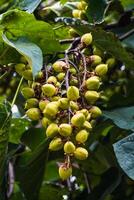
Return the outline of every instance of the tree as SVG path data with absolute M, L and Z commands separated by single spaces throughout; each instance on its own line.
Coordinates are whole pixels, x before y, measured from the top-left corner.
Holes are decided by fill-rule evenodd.
M 134 63 L 134 21 L 133 14 L 134 4 L 132 0 L 127 1 L 123 0 L 69 1 L 45 1 L 37 0 L 31 1 L 25 0 L 15 1 L 11 0 L 7 2 L 3 0 L 0 4 L 0 115 L 0 200 L 45 200 L 64 199 L 117 200 L 121 199 L 130 200 L 134 198 L 133 186 L 134 174 L 133 170 L 134 162 L 133 152 L 134 135 L 133 131 L 134 127 L 133 117 L 134 107 L 133 85 L 134 77 L 133 67 Z

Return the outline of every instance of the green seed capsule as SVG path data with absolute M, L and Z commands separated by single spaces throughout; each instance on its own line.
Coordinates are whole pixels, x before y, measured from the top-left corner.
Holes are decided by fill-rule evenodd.
M 55 138 L 50 142 L 49 146 L 49 150 L 53 151 L 57 151 L 63 148 L 63 143 L 61 138 Z
M 78 88 L 74 86 L 70 86 L 67 90 L 67 97 L 69 100 L 73 100 L 76 101 L 79 97 L 79 89 Z
M 77 3 L 77 8 L 80 10 L 86 10 L 87 8 L 87 3 L 85 1 L 81 1 Z
M 63 81 L 65 77 L 65 73 L 62 72 L 58 74 L 57 77 L 58 81 Z
M 16 63 L 15 68 L 16 72 L 20 75 L 22 75 L 25 70 L 25 64 L 21 63 L 17 64 Z
M 63 137 L 67 137 L 70 136 L 72 132 L 72 128 L 70 124 L 63 123 L 65 124 L 61 124 L 59 127 L 59 131 L 60 135 L 65 136 Z
M 96 55 L 92 55 L 91 57 L 90 55 L 90 58 L 92 66 L 94 66 L 98 65 L 102 62 L 102 58 L 100 56 Z
M 83 126 L 84 122 L 85 122 L 85 118 L 84 114 L 80 113 L 75 114 L 71 119 L 71 122 L 73 126 L 79 127 Z
M 62 180 L 67 180 L 72 174 L 72 168 L 70 165 L 68 168 L 66 164 L 62 164 L 61 166 L 60 164 L 59 171 L 59 175 Z
M 51 76 L 47 79 L 47 83 L 56 85 L 57 81 L 57 78 L 55 76 Z
M 45 96 L 46 95 L 47 97 L 51 97 L 55 95 L 56 93 L 56 89 L 54 85 L 50 84 L 46 84 L 42 86 L 42 90 Z
M 87 117 L 89 113 L 87 109 L 81 109 L 83 110 L 79 110 L 79 111 L 75 113 L 80 113 L 84 114 L 85 117 Z
M 73 154 L 75 150 L 75 146 L 71 141 L 67 141 L 64 145 L 64 152 L 67 154 Z
M 115 58 L 109 58 L 108 60 L 107 58 L 106 64 L 107 64 L 109 69 L 111 69 L 115 66 L 116 62 Z
M 87 141 L 89 134 L 90 133 L 85 130 L 82 130 L 78 132 L 76 136 L 76 141 L 79 143 L 83 143 Z
M 58 100 L 59 104 L 59 108 L 64 109 L 62 110 L 67 109 L 68 109 L 69 105 L 69 100 L 66 98 L 61 98 Z
M 87 46 L 91 44 L 92 42 L 92 34 L 91 33 L 88 33 L 84 34 L 81 38 L 81 43 L 85 44 Z
M 33 77 L 32 70 L 30 69 L 26 70 L 25 70 L 22 75 L 23 75 L 24 79 L 32 81 L 33 79 Z
M 29 109 L 28 109 L 26 113 L 28 117 L 32 120 L 39 120 L 40 118 L 40 110 L 37 108 L 31 108 Z
M 96 102 L 97 101 L 99 97 L 99 93 L 98 93 L 95 91 L 88 91 L 85 93 L 85 97 L 87 101 L 87 102 L 92 104 Z
M 74 153 L 75 158 L 80 160 L 84 160 L 87 159 L 88 155 L 88 152 L 85 148 L 80 147 L 76 148 L 76 149 Z
M 70 109 L 73 111 L 78 111 L 79 109 L 79 107 L 77 103 L 78 102 L 70 101 Z
M 94 106 L 88 111 L 92 113 L 91 114 L 92 118 L 96 118 L 102 115 L 102 112 L 99 107 L 95 106 Z
M 46 99 L 44 100 L 40 100 L 39 105 L 40 110 L 43 111 L 46 107 L 46 106 L 49 102 L 50 101 Z
M 47 116 L 51 117 L 55 117 L 59 110 L 58 111 L 58 106 L 57 102 L 51 102 L 47 104 L 43 112 L 44 116 L 47 117 Z
M 44 117 L 42 119 L 42 126 L 46 129 L 48 126 L 49 124 L 50 126 L 51 122 L 48 118 Z
M 63 72 L 63 70 L 67 68 L 67 66 L 65 62 L 61 61 L 56 61 L 53 65 L 53 70 L 54 68 L 55 72 Z
M 54 123 L 51 123 L 48 127 L 46 131 L 46 133 L 47 137 L 55 137 L 58 133 L 58 125 Z
M 90 122 L 86 121 L 85 121 L 83 125 L 83 129 L 84 128 L 89 131 L 92 129 L 92 126 Z
M 21 92 L 22 92 L 22 94 L 26 100 L 27 99 L 34 97 L 35 94 L 33 89 L 28 87 L 24 87 Z
M 107 64 L 100 64 L 96 66 L 95 71 L 97 75 L 102 76 L 106 75 L 107 71 L 108 71 L 108 67 Z
M 88 90 L 98 90 L 100 86 L 100 82 L 98 77 L 96 76 L 95 76 L 88 78 L 86 81 L 86 86 Z
M 34 98 L 31 98 L 27 100 L 25 105 L 25 109 L 35 108 L 38 107 L 38 99 Z

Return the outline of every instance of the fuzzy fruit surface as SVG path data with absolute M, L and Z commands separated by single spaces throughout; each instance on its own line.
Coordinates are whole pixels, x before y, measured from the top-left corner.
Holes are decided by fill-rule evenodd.
M 92 108 L 88 111 L 92 113 L 91 114 L 92 118 L 96 118 L 102 115 L 102 112 L 99 107 L 95 106 L 92 106 L 94 107 L 90 107 Z
M 47 104 L 46 107 L 43 112 L 44 116 L 48 117 L 47 116 L 53 117 L 57 114 L 59 110 L 58 109 L 58 104 L 55 103 L 57 102 L 51 102 Z
M 92 129 L 92 126 L 90 122 L 86 121 L 85 121 L 83 125 L 84 128 L 89 131 Z
M 69 101 L 68 98 L 61 98 L 57 101 L 59 102 L 59 107 L 64 110 L 64 109 L 68 109 L 69 105 Z
M 71 135 L 72 133 L 72 128 L 70 124 L 64 124 L 66 123 L 62 124 L 59 126 L 59 131 L 60 135 L 65 136 L 63 137 L 67 137 Z
M 28 109 L 26 113 L 28 117 L 32 120 L 39 120 L 40 118 L 40 110 L 37 108 L 30 108 L 29 111 Z
M 78 102 L 70 101 L 70 107 L 72 111 L 76 111 L 79 110 L 79 107 L 77 103 Z
M 71 119 L 71 122 L 73 126 L 79 127 L 83 126 L 84 122 L 85 122 L 85 118 L 84 114 L 80 113 L 75 114 Z
M 98 90 L 100 86 L 100 82 L 98 77 L 96 76 L 95 76 L 88 78 L 86 81 L 86 85 L 87 89 L 92 90 Z
M 47 137 L 51 137 L 52 138 L 58 134 L 58 125 L 55 123 L 51 123 L 48 127 L 46 131 L 46 135 Z
M 22 92 L 22 94 L 26 100 L 27 99 L 34 97 L 35 94 L 33 89 L 28 87 L 24 87 L 21 92 Z
M 51 97 L 55 95 L 56 93 L 56 89 L 54 85 L 50 84 L 46 84 L 42 86 L 42 91 L 44 94 L 45 95 L 48 97 Z
M 72 174 L 72 167 L 71 166 L 67 167 L 66 164 L 62 164 L 61 166 L 60 164 L 59 171 L 59 175 L 62 180 L 67 180 Z
M 83 143 L 87 141 L 89 134 L 90 133 L 85 130 L 82 130 L 78 132 L 76 136 L 76 141 L 79 143 Z
M 70 86 L 69 88 L 68 86 L 67 93 L 67 97 L 69 100 L 73 100 L 76 101 L 79 97 L 79 89 L 78 88 L 74 86 Z
M 63 72 L 64 70 L 65 67 L 66 69 L 66 63 L 62 61 L 56 61 L 53 65 L 53 70 L 54 68 L 55 72 Z
M 64 145 L 64 152 L 67 154 L 73 154 L 75 150 L 75 146 L 71 141 L 67 141 Z
M 75 158 L 79 160 L 83 160 L 87 159 L 88 155 L 88 151 L 84 148 L 83 147 L 80 147 L 76 148 L 76 149 L 74 153 Z
M 49 146 L 49 150 L 53 151 L 57 151 L 63 148 L 63 143 L 61 139 L 62 138 L 55 138 L 50 142 Z
M 88 33 L 84 34 L 81 38 L 81 42 L 87 46 L 91 44 L 92 42 L 92 34 L 91 33 Z
M 96 102 L 97 101 L 99 97 L 99 93 L 95 91 L 88 91 L 85 93 L 85 97 L 87 101 L 87 102 L 92 103 Z
M 31 98 L 27 100 L 25 106 L 26 109 L 34 108 L 38 107 L 38 100 L 35 98 Z
M 102 76 L 103 76 L 107 73 L 108 69 L 107 64 L 100 64 L 96 66 L 95 71 L 97 75 Z

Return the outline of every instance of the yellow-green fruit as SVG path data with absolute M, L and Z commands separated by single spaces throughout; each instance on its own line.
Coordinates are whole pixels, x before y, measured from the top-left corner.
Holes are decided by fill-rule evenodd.
M 69 168 L 66 164 L 62 164 L 61 166 L 60 164 L 59 171 L 59 175 L 62 180 L 67 180 L 72 174 L 72 168 L 70 165 Z
M 25 57 L 23 56 L 21 56 L 20 61 L 25 64 L 27 64 L 27 61 Z
M 26 109 L 33 108 L 39 107 L 38 106 L 38 99 L 34 98 L 31 98 L 27 100 L 25 106 Z
M 6 94 L 8 97 L 11 96 L 12 92 L 11 88 L 7 88 L 6 90 Z
M 88 78 L 86 81 L 86 85 L 87 89 L 92 90 L 98 90 L 100 86 L 100 82 L 98 77 L 96 76 L 95 76 Z
M 15 65 L 15 69 L 18 74 L 22 75 L 25 69 L 25 65 L 26 64 L 20 63 Z
M 96 102 L 98 100 L 99 96 L 100 96 L 98 92 L 94 91 L 88 91 L 85 93 L 85 97 L 88 103 L 92 103 L 91 104 Z
M 42 71 L 38 72 L 38 73 L 35 78 L 37 80 L 38 79 L 42 79 L 44 76 L 43 72 Z
M 55 117 L 59 110 L 58 109 L 58 104 L 55 103 L 57 102 L 51 102 L 47 104 L 43 112 L 44 116 L 49 117 Z
M 92 66 L 94 66 L 98 65 L 102 62 L 102 58 L 100 56 L 96 55 L 92 55 L 91 57 L 90 55 L 90 58 Z
M 69 86 L 67 90 L 67 97 L 69 100 L 73 100 L 76 101 L 79 97 L 79 89 L 77 87 L 73 86 Z
M 76 149 L 74 153 L 75 158 L 80 160 L 84 160 L 87 159 L 88 155 L 88 151 L 84 148 L 83 147 L 80 147 L 76 148 Z
M 92 118 L 96 118 L 102 115 L 102 112 L 99 107 L 95 106 L 91 107 L 92 108 L 88 111 L 91 113 Z
M 17 83 L 17 79 L 15 77 L 9 82 L 9 86 L 13 88 L 15 87 Z
M 89 113 L 87 109 L 83 109 L 81 110 L 80 110 L 76 113 L 80 113 L 84 114 L 85 117 L 87 117 Z
M 83 125 L 83 129 L 84 128 L 89 131 L 90 130 L 92 129 L 92 126 L 90 122 L 86 121 L 85 121 Z
M 63 70 L 67 68 L 67 66 L 65 62 L 61 61 L 57 61 L 53 64 L 53 68 L 55 72 L 63 72 Z
M 58 81 L 63 81 L 65 77 L 65 73 L 62 72 L 58 74 L 57 77 Z
M 95 71 L 97 75 L 102 76 L 103 76 L 107 73 L 108 69 L 108 65 L 106 64 L 100 64 L 96 66 Z
M 91 118 L 91 113 L 89 113 L 86 119 L 88 122 Z
M 53 96 L 52 98 L 51 96 L 51 101 L 57 101 L 62 97 L 58 96 Z
M 67 109 L 68 109 L 69 105 L 69 101 L 68 98 L 61 98 L 58 100 L 59 104 L 59 108 L 64 109 L 62 110 Z
M 48 127 L 46 131 L 46 136 L 49 137 L 55 137 L 58 133 L 58 125 L 55 123 L 51 123 Z
M 76 113 L 71 119 L 71 122 L 73 126 L 79 127 L 83 126 L 84 122 L 85 122 L 85 118 L 84 114 L 80 113 Z
M 83 143 L 87 141 L 89 134 L 90 133 L 85 130 L 82 130 L 78 132 L 75 138 L 78 143 Z
M 93 48 L 93 54 L 95 55 L 99 55 L 97 56 L 103 57 L 103 52 L 95 46 Z
M 61 84 L 62 83 L 58 82 L 56 83 L 56 87 L 60 88 Z
M 79 2 L 77 4 L 77 8 L 80 10 L 86 10 L 87 8 L 87 3 L 84 1 Z
M 48 103 L 49 103 L 49 100 L 45 99 L 46 100 L 40 100 L 39 105 L 40 110 L 43 111 Z
M 67 141 L 64 145 L 64 152 L 68 154 L 73 154 L 75 150 L 75 146 L 71 141 Z
M 73 17 L 75 18 L 79 18 L 80 20 L 81 12 L 81 11 L 77 9 L 74 9 L 72 12 Z
M 72 128 L 70 124 L 63 123 L 65 124 L 61 124 L 59 127 L 59 134 L 65 137 L 66 137 L 70 136 L 72 132 Z
M 108 69 L 109 67 L 110 69 L 114 67 L 116 63 L 116 62 L 115 58 L 110 58 L 108 60 L 107 58 L 106 64 L 108 65 Z
M 49 150 L 53 151 L 57 151 L 63 148 L 63 143 L 61 138 L 55 138 L 50 142 L 49 146 Z
M 87 46 L 91 44 L 92 42 L 92 34 L 91 33 L 88 33 L 84 34 L 81 38 L 81 43 L 85 44 Z
M 46 129 L 51 122 L 48 118 L 44 117 L 43 116 L 41 123 L 42 121 L 42 126 Z
M 42 90 L 45 96 L 46 95 L 47 97 L 51 97 L 55 95 L 56 93 L 56 89 L 54 85 L 50 84 L 46 84 L 42 86 Z
M 28 109 L 26 113 L 28 117 L 32 120 L 39 120 L 40 118 L 40 110 L 37 108 L 31 108 L 29 109 Z
M 34 97 L 35 94 L 33 89 L 28 87 L 24 87 L 21 92 L 22 92 L 22 94 L 26 100 L 27 99 Z
M 31 80 L 33 80 L 33 76 L 32 71 L 31 69 L 27 69 L 29 70 L 25 70 L 22 75 L 23 75 L 24 79 L 29 80 L 33 81 Z
M 76 29 L 70 28 L 69 31 L 69 35 L 72 37 L 77 37 L 78 35 L 78 33 L 74 30 Z
M 57 82 L 57 78 L 55 76 L 51 76 L 47 79 L 47 83 L 54 84 L 55 86 Z
M 78 111 L 79 109 L 79 107 L 77 103 L 78 102 L 70 101 L 70 109 L 73 111 Z
M 74 67 L 70 67 L 69 72 L 74 75 L 77 73 L 76 69 Z

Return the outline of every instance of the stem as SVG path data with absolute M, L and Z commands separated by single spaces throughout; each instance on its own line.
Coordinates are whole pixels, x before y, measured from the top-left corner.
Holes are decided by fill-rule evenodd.
M 20 80 L 20 81 L 15 94 L 13 100 L 11 104 L 11 107 L 13 107 L 13 105 L 14 105 L 19 92 L 21 84 L 22 84 L 23 78 L 22 76 Z
M 122 41 L 133 34 L 134 34 L 134 29 L 131 30 L 119 37 L 119 40 Z
M 74 41 L 74 37 L 73 39 L 67 39 L 59 40 L 60 45 L 61 44 L 72 43 Z
M 13 191 L 14 181 L 14 173 L 13 166 L 11 162 L 9 162 L 8 170 L 9 182 L 9 187 L 7 193 L 7 194 L 8 199 L 11 195 Z
M 86 62 L 85 56 L 80 52 L 78 53 L 81 55 L 84 68 L 84 72 L 83 79 L 81 87 L 82 88 L 85 83 L 87 71 Z
M 8 71 L 5 72 L 5 73 L 0 76 L 0 80 L 1 80 L 6 77 L 6 76 L 8 73 Z
M 83 175 L 84 175 L 85 182 L 87 187 L 88 194 L 92 193 L 91 192 L 91 189 L 89 188 L 91 188 L 89 183 L 89 179 L 87 173 L 85 171 Z

